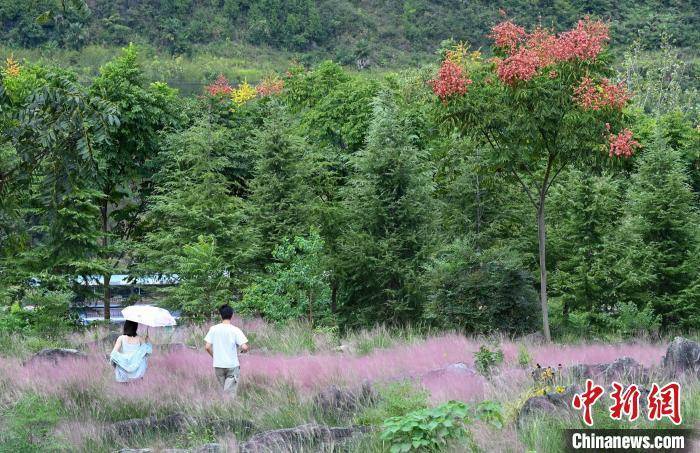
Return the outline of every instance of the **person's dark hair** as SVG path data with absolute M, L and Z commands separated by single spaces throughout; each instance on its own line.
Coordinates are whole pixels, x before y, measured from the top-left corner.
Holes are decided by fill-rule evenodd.
M 138 323 L 133 321 L 128 320 L 124 321 L 123 334 L 130 337 L 134 337 L 137 336 Z
M 220 316 L 221 314 L 222 319 L 226 320 L 230 320 L 232 317 L 234 312 L 232 308 L 228 304 L 224 304 L 226 305 L 221 306 L 219 310 Z

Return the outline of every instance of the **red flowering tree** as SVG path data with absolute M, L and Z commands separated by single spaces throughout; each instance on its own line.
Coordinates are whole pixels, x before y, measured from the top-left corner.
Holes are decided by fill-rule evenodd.
M 484 62 L 475 52 L 467 59 L 457 50 L 449 51 L 436 77 L 429 83 L 440 102 L 440 113 L 450 125 L 481 139 L 490 150 L 487 159 L 492 170 L 506 173 L 521 185 L 536 212 L 539 245 L 540 289 L 544 336 L 550 341 L 547 295 L 545 202 L 552 183 L 565 167 L 573 163 L 591 163 L 598 158 L 629 158 L 639 145 L 630 130 L 623 127 L 624 117 L 622 111 L 630 96 L 623 85 L 611 82 L 609 78 L 613 72 L 605 52 L 609 39 L 608 27 L 605 23 L 584 18 L 571 30 L 556 34 L 547 29 L 537 28 L 529 32 L 508 20 L 492 28 L 495 58 Z

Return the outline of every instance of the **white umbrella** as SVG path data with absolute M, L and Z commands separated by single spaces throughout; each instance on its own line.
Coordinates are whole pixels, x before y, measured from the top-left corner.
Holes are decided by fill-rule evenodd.
M 124 308 L 121 313 L 125 319 L 132 321 L 151 327 L 155 327 L 176 326 L 176 319 L 171 315 L 169 311 L 162 308 L 149 305 L 135 305 Z

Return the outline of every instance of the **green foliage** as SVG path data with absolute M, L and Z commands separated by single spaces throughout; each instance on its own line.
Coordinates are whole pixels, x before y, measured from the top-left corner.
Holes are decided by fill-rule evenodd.
M 362 412 L 356 415 L 354 419 L 354 423 L 360 425 L 372 425 L 377 426 L 382 424 L 385 420 L 395 417 L 402 417 L 409 413 L 427 408 L 428 406 L 428 393 L 424 390 L 416 388 L 414 384 L 409 381 L 402 381 L 377 386 L 375 389 L 378 395 L 378 399 L 375 404 L 363 408 Z
M 523 368 L 528 368 L 532 363 L 532 358 L 530 354 L 525 345 L 519 343 L 518 348 L 518 352 L 517 361 L 519 366 Z
M 663 325 L 687 325 L 688 320 L 696 318 L 700 305 L 685 300 L 680 294 L 698 278 L 697 251 L 699 247 L 697 197 L 691 190 L 689 178 L 679 151 L 670 148 L 659 137 L 654 144 L 647 149 L 639 161 L 637 173 L 632 178 L 633 190 L 629 195 L 628 214 L 632 220 L 631 233 L 637 235 L 644 244 L 647 260 L 636 268 L 635 273 L 639 279 L 646 272 L 650 282 L 645 288 L 652 296 L 651 300 L 653 311 L 662 316 Z
M 226 264 L 217 251 L 217 246 L 214 240 L 200 235 L 198 240 L 183 247 L 183 253 L 177 264 L 179 283 L 168 294 L 166 302 L 170 307 L 181 309 L 184 316 L 200 319 L 209 319 L 220 305 L 229 302 L 232 296 L 231 281 L 226 270 Z
M 255 153 L 256 161 L 251 182 L 249 203 L 251 224 L 259 241 L 260 259 L 264 262 L 270 259 L 274 250 L 284 239 L 303 234 L 308 231 L 311 220 L 309 213 L 310 190 L 307 184 L 308 169 L 304 158 L 305 142 L 303 138 L 296 134 L 289 115 L 282 106 L 274 105 L 262 128 L 258 130 L 249 142 Z
M 655 314 L 652 308 L 648 305 L 641 310 L 634 303 L 631 302 L 627 303 L 621 303 L 616 306 L 617 315 L 613 321 L 614 329 L 624 336 L 633 336 L 643 334 L 652 334 L 657 333 L 661 322 L 661 316 Z
M 354 156 L 355 173 L 347 190 L 346 215 L 352 220 L 343 233 L 340 245 L 338 271 L 344 281 L 341 290 L 342 303 L 339 310 L 344 322 L 349 325 L 370 324 L 377 321 L 405 323 L 421 316 L 425 298 L 422 286 L 422 268 L 428 254 L 433 225 L 430 169 L 426 154 L 416 146 L 416 136 L 411 134 L 411 119 L 401 115 L 391 93 L 383 92 L 375 99 L 372 125 L 369 132 L 367 147 Z
M 503 351 L 499 348 L 495 348 L 494 350 L 490 350 L 486 345 L 482 345 L 477 352 L 474 353 L 474 361 L 476 370 L 484 376 L 489 377 L 499 365 L 503 362 L 504 358 Z
M 539 320 L 537 298 L 530 275 L 521 266 L 514 254 L 504 252 L 498 249 L 480 250 L 473 237 L 467 237 L 450 245 L 434 259 L 430 266 L 431 297 L 426 316 L 438 324 L 470 333 L 486 333 L 497 331 L 519 334 L 530 332 L 536 328 Z
M 637 39 L 643 49 L 659 47 L 667 34 L 675 46 L 696 53 L 698 48 L 698 15 L 691 0 L 683 0 L 670 4 L 657 0 L 609 2 L 575 2 L 568 0 L 534 5 L 522 0 L 509 0 L 496 4 L 482 0 L 464 4 L 456 1 L 412 0 L 397 4 L 382 2 L 357 3 L 339 0 L 295 0 L 291 1 L 271 0 L 250 1 L 236 0 L 203 1 L 145 0 L 135 3 L 128 0 L 73 1 L 41 0 L 26 2 L 3 0 L 0 4 L 1 39 L 16 46 L 72 49 L 99 44 L 122 46 L 131 41 L 151 44 L 177 54 L 187 54 L 212 43 L 224 49 L 233 43 L 250 43 L 304 52 L 303 56 L 334 56 L 345 63 L 363 67 L 362 60 L 386 64 L 429 57 L 442 40 L 452 37 L 458 41 L 469 41 L 477 48 L 488 45 L 487 32 L 495 22 L 502 19 L 499 10 L 506 10 L 509 18 L 529 26 L 544 24 L 548 26 L 569 27 L 585 14 L 611 19 L 616 43 L 627 46 Z
M 489 400 L 485 400 L 478 404 L 475 409 L 475 418 L 489 424 L 499 429 L 503 428 L 504 424 L 503 408 L 499 402 Z
M 285 239 L 273 252 L 274 262 L 268 266 L 266 274 L 260 277 L 244 291 L 243 299 L 238 307 L 241 312 L 258 314 L 271 321 L 280 322 L 305 316 L 310 324 L 333 324 L 329 314 L 330 288 L 328 282 L 328 274 L 323 263 L 323 242 L 317 231 L 311 231 L 307 238 L 297 236 L 291 241 Z
M 77 318 L 70 313 L 69 305 L 75 294 L 68 291 L 49 290 L 38 288 L 31 288 L 26 290 L 20 299 L 8 307 L 0 307 L 0 331 L 11 333 L 23 333 L 39 335 L 52 339 L 59 338 L 77 326 Z
M 402 416 L 389 418 L 384 423 L 381 438 L 390 444 L 391 453 L 418 451 L 434 451 L 444 449 L 451 441 L 458 441 L 469 444 L 473 442 L 467 427 L 472 421 L 469 407 L 464 403 L 456 401 L 451 401 L 435 408 L 418 410 Z
M 240 188 L 238 174 L 232 170 L 240 163 L 231 150 L 232 133 L 226 128 L 212 124 L 206 120 L 197 120 L 194 124 L 183 130 L 168 135 L 163 142 L 163 150 L 158 159 L 159 170 L 153 177 L 154 185 L 147 213 L 142 225 L 146 236 L 137 249 L 138 255 L 135 270 L 143 274 L 174 274 L 182 276 L 183 266 L 189 266 L 184 247 L 197 243 L 200 236 L 213 247 L 213 255 L 208 258 L 222 268 L 218 271 L 230 281 L 223 286 L 231 287 L 242 279 L 250 265 L 254 252 L 254 237 L 247 223 L 244 200 L 236 195 Z

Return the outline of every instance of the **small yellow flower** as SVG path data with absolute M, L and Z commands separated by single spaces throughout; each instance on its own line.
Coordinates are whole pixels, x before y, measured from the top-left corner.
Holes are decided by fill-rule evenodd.
M 454 63 L 459 66 L 462 66 L 466 58 L 471 58 L 469 51 L 469 45 L 462 42 L 458 42 L 452 49 L 447 51 L 446 56 L 448 60 Z
M 236 106 L 241 106 L 256 97 L 257 92 L 246 80 L 235 89 L 231 91 L 231 96 L 232 100 Z
M 20 75 L 21 69 L 19 64 L 14 58 L 12 54 L 6 59 L 4 72 L 7 77 L 16 77 Z

